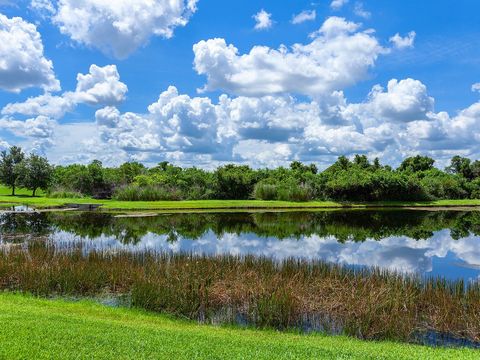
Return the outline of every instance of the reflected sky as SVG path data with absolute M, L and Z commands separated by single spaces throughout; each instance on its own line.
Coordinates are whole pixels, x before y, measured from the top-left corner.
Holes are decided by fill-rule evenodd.
M 58 218 L 43 216 L 29 220 L 13 218 L 13 225 L 0 216 L 0 225 L 3 229 L 0 239 L 6 245 L 13 234 L 24 234 L 27 241 L 33 235 L 27 230 L 32 228 L 60 248 L 67 248 L 80 242 L 86 250 L 123 249 L 133 251 L 153 250 L 212 255 L 230 254 L 235 255 L 253 255 L 269 257 L 280 260 L 293 257 L 311 260 L 319 259 L 335 263 L 356 266 L 372 266 L 408 273 L 416 273 L 422 276 L 440 276 L 450 279 L 462 278 L 469 281 L 480 277 L 480 237 L 477 232 L 478 213 L 434 214 L 409 214 L 398 212 L 375 214 L 370 213 L 343 216 L 340 212 L 335 215 L 311 214 L 302 216 L 281 215 L 277 218 L 254 215 L 211 215 L 192 219 L 191 215 L 152 218 L 142 225 L 141 219 L 120 220 L 111 216 L 97 221 L 99 226 L 103 226 L 102 230 L 94 229 L 85 233 L 86 228 L 95 227 L 89 219 L 72 217 L 64 219 L 60 214 Z M 378 219 L 379 224 L 391 224 L 377 229 L 376 221 L 362 222 L 360 216 Z M 126 236 L 133 234 L 136 241 L 125 241 Z M 420 239 L 412 235 L 418 233 L 420 228 L 422 235 Z M 219 229 L 219 225 L 226 223 L 230 226 Z M 298 228 L 304 229 L 305 234 L 299 233 Z M 394 235 L 375 236 L 379 233 Z M 342 227 L 341 235 L 335 233 Z M 374 235 L 365 238 L 365 233 Z
M 442 230 L 434 233 L 433 237 L 425 240 L 415 240 L 405 236 L 393 236 L 378 240 L 369 239 L 363 242 L 348 241 L 344 243 L 339 243 L 334 236 L 322 237 L 316 235 L 304 236 L 299 239 L 287 239 L 279 240 L 273 237 L 263 238 L 251 233 L 233 234 L 225 234 L 219 237 L 210 231 L 197 240 L 188 239 L 180 236 L 176 242 L 168 242 L 168 235 L 146 234 L 138 244 L 123 244 L 113 236 L 103 236 L 93 239 L 88 239 L 63 232 L 52 234 L 51 238 L 56 244 L 70 245 L 81 241 L 86 249 L 120 248 L 135 251 L 151 250 L 213 255 L 229 254 L 234 255 L 253 255 L 269 257 L 280 260 L 293 257 L 308 259 L 321 259 L 329 262 L 362 266 L 373 266 L 403 272 L 445 277 L 451 279 L 463 278 L 468 281 L 480 277 L 480 237 L 473 235 L 457 240 L 452 240 L 449 230 Z

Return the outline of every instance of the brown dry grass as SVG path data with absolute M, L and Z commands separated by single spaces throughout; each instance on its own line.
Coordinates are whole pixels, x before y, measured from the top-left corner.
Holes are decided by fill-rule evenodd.
M 462 281 L 449 282 L 439 279 L 424 281 L 374 269 L 359 271 L 325 263 L 290 260 L 278 263 L 268 259 L 249 257 L 240 258 L 231 256 L 209 257 L 147 253 L 110 252 L 91 252 L 86 256 L 80 248 L 62 252 L 41 242 L 33 242 L 27 247 L 12 247 L 0 254 L 0 289 L 21 291 L 43 296 L 65 295 L 74 296 L 97 296 L 105 292 L 130 295 L 132 306 L 208 321 L 235 323 L 239 315 L 250 324 L 258 327 L 295 328 L 308 326 L 332 332 L 340 332 L 366 339 L 410 340 L 419 332 L 432 330 L 480 342 L 480 288 L 478 284 L 464 285 Z

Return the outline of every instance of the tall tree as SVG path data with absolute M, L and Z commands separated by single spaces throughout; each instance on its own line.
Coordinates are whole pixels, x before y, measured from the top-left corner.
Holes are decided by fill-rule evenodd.
M 23 186 L 28 189 L 32 191 L 32 196 L 35 196 L 38 189 L 46 190 L 50 183 L 52 177 L 53 171 L 53 167 L 49 163 L 47 159 L 37 155 L 32 154 L 24 161 L 24 170 L 21 181 Z
M 354 158 L 353 163 L 361 168 L 366 169 L 370 168 L 371 165 L 370 164 L 368 159 L 366 155 L 362 155 L 356 154 Z
M 451 160 L 451 164 L 446 168 L 446 171 L 452 173 L 461 175 L 466 178 L 470 180 L 474 178 L 474 176 L 471 165 L 471 160 L 467 158 L 463 157 L 456 155 L 458 156 L 454 156 Z
M 16 146 L 12 146 L 8 151 L 2 151 L 0 158 L 0 182 L 12 189 L 12 196 L 14 196 L 16 187 L 18 182 L 22 175 L 24 170 L 23 163 L 25 156 L 21 148 Z
M 432 169 L 435 162 L 435 160 L 429 157 L 417 155 L 418 156 L 410 157 L 406 158 L 401 164 L 398 170 L 402 171 L 413 172 L 427 171 Z

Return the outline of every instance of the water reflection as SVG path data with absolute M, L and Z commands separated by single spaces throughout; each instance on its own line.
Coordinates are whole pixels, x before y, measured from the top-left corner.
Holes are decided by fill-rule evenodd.
M 373 266 L 405 272 L 414 272 L 424 275 L 440 275 L 451 279 L 462 278 L 470 280 L 480 277 L 480 212 L 476 211 L 360 211 L 351 211 L 260 213 L 230 213 L 168 214 L 146 217 L 118 217 L 114 214 L 90 212 L 27 214 L 4 213 L 0 215 L 0 240 L 5 244 L 24 242 L 39 237 L 46 237 L 59 247 L 66 246 L 81 242 L 86 250 L 91 249 L 119 248 L 140 251 L 147 249 L 167 251 L 182 251 L 206 254 L 252 254 L 280 259 L 291 257 L 310 259 L 321 259 L 332 262 L 360 266 Z

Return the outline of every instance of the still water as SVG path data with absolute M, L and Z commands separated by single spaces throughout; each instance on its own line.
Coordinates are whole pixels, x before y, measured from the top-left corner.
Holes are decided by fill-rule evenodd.
M 480 276 L 480 211 L 370 210 L 341 211 L 226 213 L 187 213 L 161 214 L 146 216 L 91 212 L 12 213 L 0 212 L 0 239 L 1 247 L 21 246 L 31 241 L 37 240 L 49 242 L 59 249 L 81 245 L 85 251 L 95 250 L 166 251 L 213 255 L 227 254 L 264 256 L 280 260 L 293 257 L 310 260 L 314 259 L 358 267 L 375 267 L 424 276 L 440 276 L 450 279 L 478 280 Z

